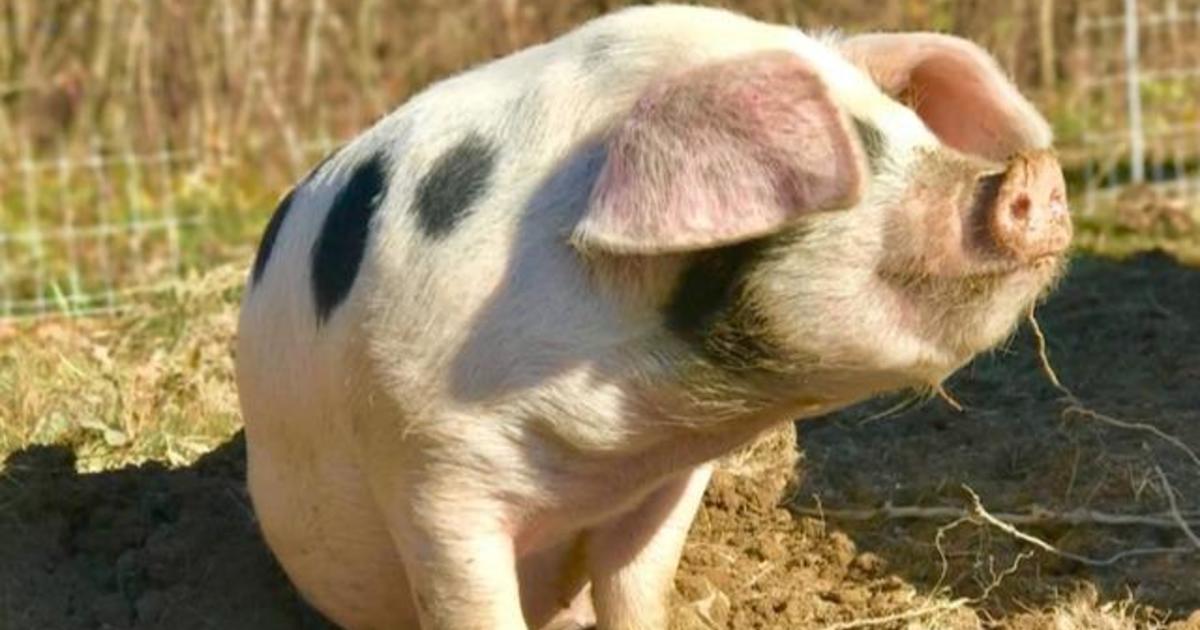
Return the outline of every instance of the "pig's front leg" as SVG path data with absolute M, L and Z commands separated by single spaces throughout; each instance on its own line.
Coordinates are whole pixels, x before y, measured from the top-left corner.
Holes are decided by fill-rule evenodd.
M 605 630 L 663 630 L 667 627 L 670 590 L 686 537 L 712 473 L 712 465 L 705 465 L 672 478 L 650 495 L 638 508 L 592 532 L 589 544 L 589 563 L 598 628 Z
M 457 501 L 424 502 L 418 509 L 393 519 L 392 524 L 412 589 L 413 600 L 418 610 L 423 630 L 527 630 L 521 607 L 513 538 L 489 517 L 499 510 Z

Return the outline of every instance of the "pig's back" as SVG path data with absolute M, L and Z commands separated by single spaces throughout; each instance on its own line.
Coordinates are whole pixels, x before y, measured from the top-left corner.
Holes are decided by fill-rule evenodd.
M 446 382 L 444 369 L 458 369 L 460 389 L 473 381 L 471 360 L 453 367 L 451 355 L 475 341 L 488 346 L 487 361 L 494 366 L 542 350 L 549 353 L 617 333 L 613 309 L 592 291 L 567 238 L 582 210 L 604 157 L 598 141 L 652 81 L 699 62 L 782 45 L 789 31 L 714 9 L 666 6 L 626 10 L 609 16 L 554 41 L 481 66 L 428 88 L 337 152 L 294 189 L 269 227 L 243 311 L 243 335 L 257 330 L 283 363 L 324 369 L 345 360 L 348 347 L 370 355 L 374 369 Z

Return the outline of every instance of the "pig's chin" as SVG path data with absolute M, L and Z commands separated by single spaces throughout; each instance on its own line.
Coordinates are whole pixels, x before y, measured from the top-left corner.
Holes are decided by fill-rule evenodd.
M 987 351 L 1008 337 L 1031 307 L 1060 277 L 1065 266 L 1065 257 L 1055 255 L 1020 264 L 999 262 L 981 265 L 963 274 L 951 277 L 893 277 L 887 281 L 904 308 L 903 320 L 899 325 L 925 342 L 934 382 L 947 375 L 978 354 Z

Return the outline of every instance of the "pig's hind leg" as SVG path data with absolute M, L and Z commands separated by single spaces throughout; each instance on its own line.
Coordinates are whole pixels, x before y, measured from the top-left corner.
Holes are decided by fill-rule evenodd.
M 663 630 L 667 627 L 670 590 L 686 537 L 712 473 L 711 465 L 705 465 L 671 479 L 652 493 L 638 507 L 592 532 L 588 550 L 593 596 L 599 628 L 606 630 Z

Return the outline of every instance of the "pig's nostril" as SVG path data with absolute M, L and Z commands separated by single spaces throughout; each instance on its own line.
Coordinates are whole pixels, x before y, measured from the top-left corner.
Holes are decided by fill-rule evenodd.
M 1031 207 L 1031 201 L 1027 195 L 1022 194 L 1015 200 L 1011 203 L 1011 210 L 1013 218 L 1019 221 L 1026 221 L 1029 215 Z

